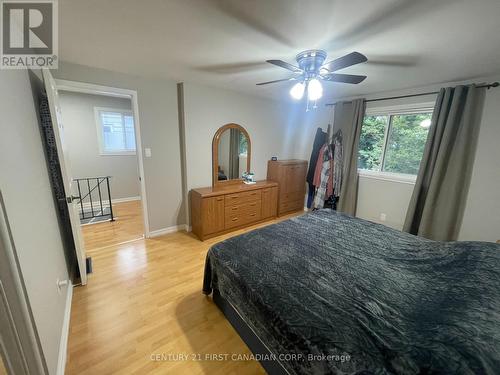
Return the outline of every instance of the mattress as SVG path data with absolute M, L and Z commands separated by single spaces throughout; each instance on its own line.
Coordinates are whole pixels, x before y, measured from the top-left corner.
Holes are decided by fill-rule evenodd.
M 500 368 L 500 245 L 483 242 L 436 242 L 391 229 L 384 226 L 328 210 L 321 210 L 240 235 L 214 245 L 207 254 L 203 290 L 208 295 L 215 289 L 230 303 L 291 374 L 403 374 L 436 373 L 460 374 L 497 373 Z

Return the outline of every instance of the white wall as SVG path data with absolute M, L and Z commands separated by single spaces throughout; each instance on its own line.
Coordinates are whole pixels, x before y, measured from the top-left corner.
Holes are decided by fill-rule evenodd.
M 38 121 L 27 72 L 18 70 L 0 70 L 0 113 L 2 114 L 0 144 L 0 188 L 4 197 L 6 209 L 16 250 L 39 337 L 50 374 L 56 373 L 64 313 L 66 306 L 66 286 L 60 294 L 56 285 L 56 279 L 64 280 L 68 278 L 63 247 L 44 155 Z
M 150 230 L 159 230 L 179 224 L 185 224 L 185 212 L 181 207 L 182 198 L 181 177 L 180 148 L 177 103 L 177 88 L 175 82 L 166 80 L 140 77 L 68 63 L 60 62 L 59 69 L 53 72 L 56 78 L 135 90 L 138 92 L 139 115 L 140 119 L 142 144 L 143 148 L 152 148 L 152 157 L 148 158 L 144 157 L 144 169 Z
M 500 88 L 487 90 L 472 178 L 459 240 L 474 240 L 495 241 L 500 238 L 500 201 L 497 196 L 500 189 L 500 119 Z M 373 221 L 380 222 L 380 214 L 385 213 L 387 218 L 384 224 L 398 229 L 402 228 L 413 189 L 413 184 L 376 179 L 360 176 L 357 207 L 357 216 Z M 295 148 L 299 153 L 297 157 L 309 159 L 315 132 L 318 126 L 326 129 L 328 123 L 333 122 L 333 111 L 331 107 L 320 106 L 316 111 L 305 114 L 302 119 L 302 129 L 296 137 L 296 144 Z M 367 99 L 390 96 L 436 91 L 442 87 L 475 82 L 486 82 L 499 81 L 500 76 L 480 78 L 468 81 L 445 83 L 419 88 L 375 94 L 366 97 Z M 436 95 L 429 95 L 395 100 L 374 102 L 367 103 L 367 108 L 386 107 L 403 104 L 427 103 L 435 101 Z
M 99 107 L 128 110 L 132 110 L 131 99 L 62 91 L 59 92 L 62 120 L 65 132 L 65 139 L 69 152 L 71 170 L 74 178 L 79 178 L 103 176 L 112 176 L 110 182 L 112 199 L 140 197 L 140 188 L 137 155 L 101 155 L 98 140 L 97 127 L 94 108 Z
M 255 97 L 227 90 L 190 83 L 184 83 L 184 103 L 186 150 L 186 160 L 187 184 L 188 190 L 199 187 L 212 186 L 212 140 L 215 133 L 220 127 L 228 123 L 236 123 L 244 127 L 249 134 L 251 141 L 251 169 L 255 174 L 256 180 L 265 179 L 267 175 L 267 162 L 273 156 L 283 159 L 290 158 L 295 154 L 294 149 L 293 136 L 294 128 L 297 124 L 294 109 L 282 103 Z

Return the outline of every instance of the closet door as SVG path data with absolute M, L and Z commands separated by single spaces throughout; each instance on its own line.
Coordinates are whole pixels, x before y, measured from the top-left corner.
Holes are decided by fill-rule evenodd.
M 305 188 L 305 182 L 307 166 L 304 164 L 293 164 L 285 167 L 286 173 L 286 180 L 284 192 L 281 194 L 280 205 L 280 213 L 299 210 L 304 206 Z
M 303 164 L 294 165 L 286 166 L 286 192 L 296 192 L 303 191 L 305 186 L 306 170 L 307 168 Z
M 224 199 L 224 195 L 212 197 L 202 199 L 202 208 L 201 206 L 203 235 L 206 235 L 224 230 L 224 216 L 225 212 Z
M 273 217 L 277 216 L 277 207 L 278 187 L 271 187 L 269 188 L 262 189 L 262 219 Z

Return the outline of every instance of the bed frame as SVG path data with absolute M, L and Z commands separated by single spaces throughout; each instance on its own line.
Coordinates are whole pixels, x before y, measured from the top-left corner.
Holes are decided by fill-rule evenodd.
M 222 312 L 254 355 L 261 357 L 268 358 L 274 354 L 271 351 L 244 320 L 236 309 L 232 304 L 222 297 L 217 289 L 213 289 L 213 300 L 218 307 Z M 259 361 L 269 375 L 290 375 L 288 371 L 283 367 L 279 360 L 265 359 Z

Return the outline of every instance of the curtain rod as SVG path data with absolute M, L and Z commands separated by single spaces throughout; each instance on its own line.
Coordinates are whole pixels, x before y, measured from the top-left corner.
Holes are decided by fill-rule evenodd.
M 385 97 L 365 100 L 365 102 L 371 102 L 388 100 L 405 98 L 423 96 L 437 94 L 439 93 L 439 91 L 435 91 L 433 92 L 429 92 L 414 94 L 403 95 L 399 96 Z M 478 88 L 488 88 L 486 89 L 495 88 L 499 86 L 500 86 L 500 82 L 493 82 L 493 83 L 476 86 Z M 334 102 L 336 103 L 326 103 L 325 106 L 334 106 L 339 102 Z M 350 101 L 346 101 L 346 103 L 352 102 L 352 100 Z

